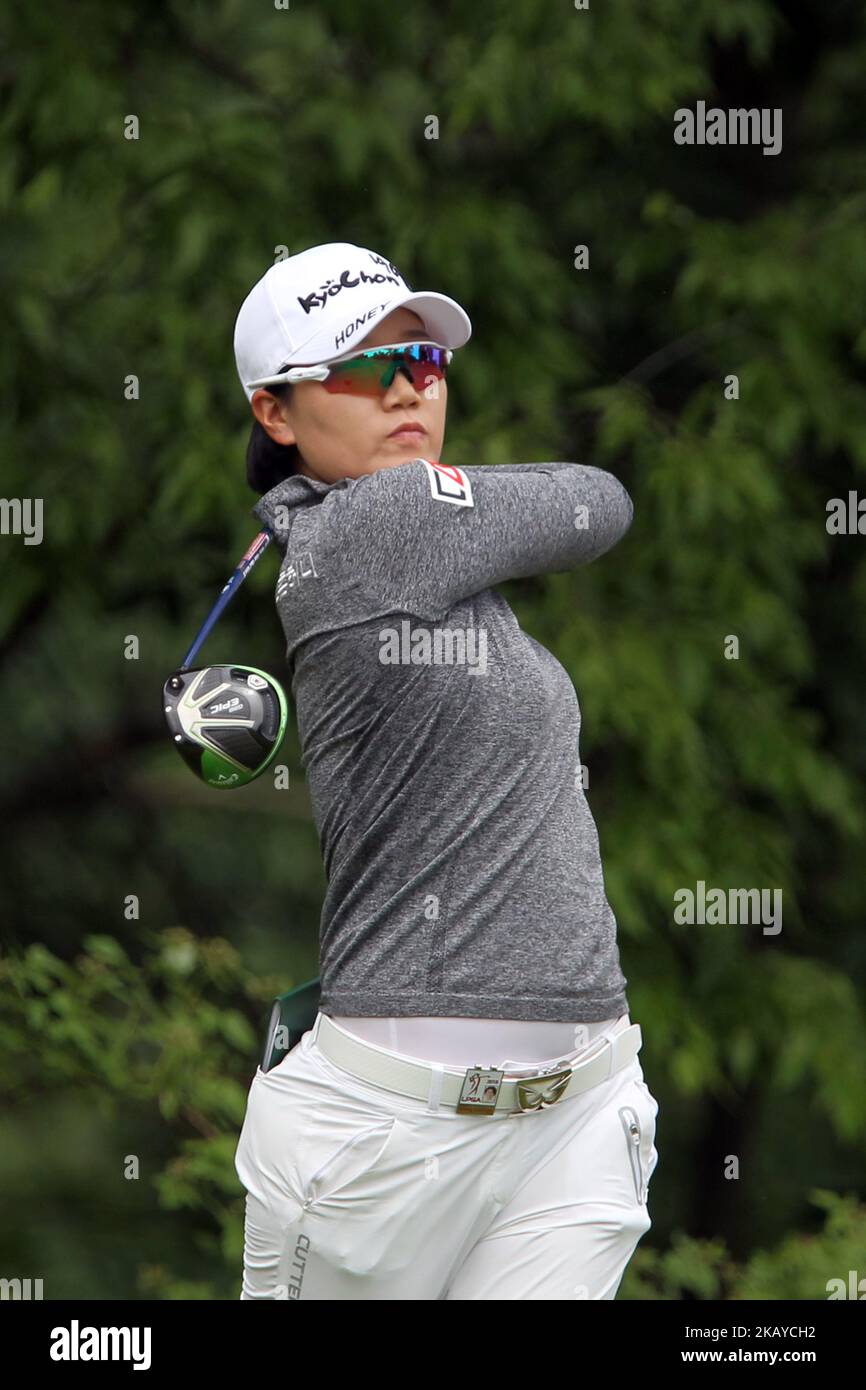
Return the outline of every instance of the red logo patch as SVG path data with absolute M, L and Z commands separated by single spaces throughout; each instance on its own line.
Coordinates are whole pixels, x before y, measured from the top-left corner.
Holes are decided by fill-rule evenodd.
M 427 470 L 431 494 L 434 499 L 448 502 L 460 506 L 474 506 L 470 482 L 466 472 L 454 466 L 428 460 L 421 459 Z

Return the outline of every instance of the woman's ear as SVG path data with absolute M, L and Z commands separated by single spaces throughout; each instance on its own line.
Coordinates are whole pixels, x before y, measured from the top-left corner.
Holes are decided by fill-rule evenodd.
M 293 429 L 284 415 L 284 406 L 273 394 L 262 388 L 254 392 L 250 402 L 253 413 L 256 419 L 272 440 L 282 445 L 291 445 L 297 442 Z

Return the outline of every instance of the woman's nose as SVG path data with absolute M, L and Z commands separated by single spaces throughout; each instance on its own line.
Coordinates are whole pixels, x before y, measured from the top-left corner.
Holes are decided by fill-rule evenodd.
M 397 368 L 392 382 L 388 390 L 387 394 L 395 393 L 398 400 L 409 400 L 420 395 L 414 385 L 409 367 L 404 365 Z

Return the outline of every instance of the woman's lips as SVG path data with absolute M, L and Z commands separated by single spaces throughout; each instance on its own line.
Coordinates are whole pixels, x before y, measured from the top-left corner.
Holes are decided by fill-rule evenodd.
M 388 438 L 399 442 L 415 442 L 420 440 L 425 436 L 426 432 L 422 427 L 402 427 L 397 431 L 389 435 Z

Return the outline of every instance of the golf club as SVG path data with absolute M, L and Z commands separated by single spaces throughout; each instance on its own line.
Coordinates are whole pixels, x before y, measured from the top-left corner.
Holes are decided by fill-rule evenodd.
M 222 790 L 245 785 L 257 777 L 270 765 L 283 739 L 287 722 L 287 701 L 283 689 L 273 677 L 255 667 L 235 663 L 191 668 L 193 659 L 236 591 L 264 552 L 273 537 L 267 529 L 257 535 L 228 580 L 179 668 L 166 680 L 163 691 L 163 713 L 174 744 L 189 767 L 207 784 Z

